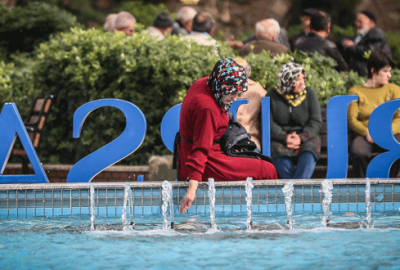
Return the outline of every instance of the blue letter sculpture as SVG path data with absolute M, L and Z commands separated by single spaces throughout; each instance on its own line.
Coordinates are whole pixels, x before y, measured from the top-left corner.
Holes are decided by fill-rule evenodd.
M 73 138 L 79 138 L 83 123 L 88 114 L 99 107 L 110 106 L 120 109 L 124 113 L 126 120 L 126 125 L 125 129 L 121 135 L 113 141 L 80 160 L 71 169 L 67 178 L 67 182 L 90 182 L 98 173 L 134 152 L 141 144 L 144 139 L 146 131 L 146 123 L 145 116 L 139 108 L 130 102 L 114 99 L 105 99 L 101 100 L 98 100 L 87 103 L 78 108 L 74 114 L 73 125 Z
M 393 114 L 400 108 L 400 100 L 392 100 L 378 106 L 372 113 L 369 119 L 369 127 L 368 127 L 371 137 L 377 145 L 389 151 L 379 155 L 372 159 L 367 168 L 366 177 L 371 178 L 389 178 L 390 169 L 394 161 L 400 157 L 400 145 L 393 136 L 392 125 Z
M 326 178 L 346 178 L 348 169 L 348 138 L 347 115 L 348 107 L 350 102 L 358 99 L 358 96 L 354 95 L 348 95 L 344 96 L 337 96 L 333 97 L 328 101 L 327 108 L 327 137 L 328 143 L 327 147 L 328 157 L 328 165 Z
M 0 175 L 0 183 L 49 183 L 48 179 L 41 165 L 38 157 L 18 111 L 16 107 L 15 103 L 5 103 L 0 115 L 0 154 L 1 174 L 3 173 L 16 139 L 16 135 L 18 135 L 29 160 L 36 175 Z
M 270 102 L 270 98 L 268 97 L 263 97 L 262 100 L 261 122 L 262 124 L 262 153 L 267 156 L 271 156 L 270 149 Z
M 179 104 L 174 106 L 170 109 L 167 112 L 164 116 L 161 123 L 161 136 L 164 144 L 172 153 L 174 149 L 174 142 L 176 134 L 179 130 L 180 114 L 182 104 Z

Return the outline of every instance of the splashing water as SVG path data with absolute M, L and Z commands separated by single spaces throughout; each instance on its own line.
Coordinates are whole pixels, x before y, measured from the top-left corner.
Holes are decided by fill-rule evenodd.
M 210 204 L 210 215 L 211 229 L 213 230 L 217 229 L 217 226 L 215 220 L 215 185 L 214 180 L 213 178 L 209 178 L 208 181 L 209 189 L 208 187 L 208 192 Z
M 326 179 L 321 183 L 322 187 L 322 188 L 321 192 L 324 194 L 324 198 L 322 202 L 323 206 L 324 214 L 321 221 L 322 225 L 326 227 L 328 223 L 328 219 L 330 214 L 332 214 L 332 212 L 330 210 L 330 205 L 332 201 L 332 193 L 333 185 L 331 180 Z
M 370 228 L 371 226 L 371 211 L 370 194 L 370 179 L 368 178 L 366 178 L 365 196 L 366 210 L 366 223 L 367 228 Z
M 92 182 L 90 185 L 90 199 L 91 215 L 91 219 L 90 217 L 91 223 L 91 231 L 94 231 L 95 229 L 95 224 L 94 226 L 95 220 L 95 214 L 94 193 L 95 195 L 94 185 Z
M 252 178 L 250 177 L 249 176 L 246 180 L 246 184 L 245 189 L 246 187 L 246 192 L 247 214 L 247 230 L 251 230 L 252 226 L 252 190 L 254 187 L 254 185 L 252 183 Z
M 123 228 L 124 231 L 129 230 L 132 228 L 130 227 L 126 217 L 127 215 L 127 205 L 129 202 L 130 212 L 131 210 L 131 205 L 133 209 L 132 197 L 132 193 L 131 188 L 129 183 L 126 183 L 125 186 L 124 195 L 123 212 L 121 216 L 121 217 Z M 130 214 L 131 223 L 133 226 L 133 210 Z
M 293 229 L 292 215 L 293 211 L 291 207 L 292 198 L 293 194 L 293 182 L 291 179 L 282 189 L 282 190 L 285 196 L 285 205 L 288 218 L 288 223 L 289 229 Z
M 168 205 L 170 206 L 171 222 L 172 225 L 173 223 L 173 207 L 171 207 L 172 205 L 172 186 L 170 182 L 166 180 L 165 180 L 162 185 L 162 202 L 163 200 L 162 209 L 162 213 L 164 218 L 163 227 L 164 230 L 168 230 L 168 222 L 167 215 Z

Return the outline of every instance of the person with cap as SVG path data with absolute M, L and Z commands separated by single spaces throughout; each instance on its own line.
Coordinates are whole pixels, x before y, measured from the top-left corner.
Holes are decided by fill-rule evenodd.
M 130 13 L 125 11 L 122 11 L 117 14 L 117 16 L 114 22 L 114 27 L 113 32 L 114 30 L 114 29 L 118 31 L 123 32 L 127 35 L 131 35 L 133 34 L 135 30 L 135 26 L 136 20 L 134 16 Z
M 298 38 L 305 36 L 311 31 L 311 16 L 319 11 L 318 9 L 314 8 L 307 8 L 302 10 L 302 15 L 301 20 L 303 28 L 303 30 L 300 34 L 294 35 L 289 38 L 290 47 L 293 51 L 294 49 Z
M 190 87 L 183 101 L 180 112 L 179 139 L 177 146 L 179 180 L 189 181 L 189 186 L 181 205 L 180 213 L 187 212 L 195 198 L 198 185 L 200 181 L 207 181 L 210 177 L 217 181 L 235 181 L 244 180 L 251 176 L 254 180 L 269 179 L 277 179 L 277 174 L 275 168 L 270 162 L 260 159 L 229 156 L 222 151 L 218 141 L 228 128 L 229 120 L 228 114 L 232 104 L 242 93 L 247 91 L 247 76 L 243 67 L 239 65 L 231 58 L 223 58 L 216 63 L 210 75 L 199 79 Z
M 354 37 L 345 39 L 340 42 L 344 50 L 345 56 L 348 60 L 349 68 L 357 72 L 361 76 L 367 76 L 367 60 L 364 56 L 364 52 L 373 51 L 377 49 L 380 49 L 387 53 L 391 55 L 391 51 L 386 39 L 385 33 L 381 29 L 376 26 L 376 18 L 374 14 L 367 10 L 359 12 L 356 19 L 356 34 Z
M 300 51 L 307 52 L 313 54 L 316 52 L 323 56 L 332 58 L 337 62 L 336 70 L 341 71 L 348 71 L 348 66 L 339 51 L 335 43 L 327 39 L 330 31 L 331 25 L 331 16 L 323 11 L 319 11 L 312 15 L 311 18 L 310 33 L 297 39 L 295 46 L 295 49 Z
M 197 12 L 195 9 L 189 6 L 183 6 L 177 13 L 177 19 L 174 23 L 173 26 L 172 35 L 177 35 L 181 34 L 185 36 L 189 34 L 193 30 L 192 26 L 193 18 L 196 16 Z
M 272 57 L 279 54 L 287 53 L 289 49 L 285 46 L 276 42 L 276 40 L 280 31 L 280 27 L 278 22 L 273 19 L 266 19 L 256 23 L 256 40 L 248 43 L 239 50 L 239 56 L 245 56 L 251 53 L 258 54 L 262 53 L 264 51 L 269 51 Z
M 247 131 L 251 136 L 251 140 L 256 144 L 258 152 L 262 152 L 261 143 L 261 104 L 262 98 L 268 93 L 259 83 L 254 81 L 249 78 L 251 74 L 251 67 L 245 59 L 241 58 L 234 58 L 233 60 L 243 67 L 245 71 L 248 78 L 248 91 L 244 92 L 240 97 L 244 99 L 248 99 L 248 103 L 240 106 L 239 107 L 236 114 L 237 120 Z
M 166 34 L 171 34 L 173 28 L 173 24 L 174 22 L 172 18 L 169 14 L 165 12 L 160 12 L 157 16 L 153 22 L 153 26 L 148 27 L 147 29 L 151 35 L 157 39 L 157 40 L 161 40 L 164 39 Z
M 291 62 L 282 66 L 279 73 L 279 81 L 277 85 L 268 91 L 266 96 L 270 98 L 270 119 L 271 141 L 271 151 L 272 161 L 280 177 L 284 179 L 308 179 L 312 177 L 317 160 L 319 159 L 321 142 L 319 133 L 322 123 L 321 109 L 316 92 L 312 88 L 305 85 L 306 77 L 305 69 L 301 65 Z

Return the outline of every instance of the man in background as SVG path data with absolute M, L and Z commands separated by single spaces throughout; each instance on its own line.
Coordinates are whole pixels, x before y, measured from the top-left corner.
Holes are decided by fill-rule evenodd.
M 133 34 L 135 30 L 135 26 L 136 20 L 134 16 L 130 13 L 125 11 L 122 11 L 117 14 L 117 15 L 114 22 L 114 29 L 118 31 L 124 32 L 127 35 L 131 35 Z
M 247 55 L 251 53 L 258 54 L 265 50 L 266 51 L 270 51 L 270 55 L 273 56 L 283 53 L 287 53 L 289 49 L 285 46 L 276 42 L 276 40 L 280 31 L 280 27 L 278 22 L 273 19 L 266 19 L 256 23 L 256 39 L 248 43 L 239 50 L 239 55 L 243 56 Z
M 181 34 L 185 36 L 189 34 L 193 29 L 192 25 L 193 19 L 196 16 L 197 12 L 194 8 L 187 6 L 185 6 L 180 9 L 177 14 L 177 19 L 174 23 L 173 26 L 172 35 L 177 35 Z
M 161 13 L 157 15 L 157 16 L 153 22 L 153 26 L 148 27 L 147 29 L 153 37 L 154 36 L 157 40 L 161 40 L 164 39 L 166 34 L 171 34 L 173 27 L 173 23 L 174 23 L 172 18 L 169 14 L 165 12 L 161 12 Z
M 345 55 L 348 60 L 349 68 L 357 72 L 361 76 L 367 76 L 367 60 L 364 56 L 364 52 L 373 51 L 377 49 L 380 49 L 387 53 L 391 55 L 391 51 L 386 39 L 385 33 L 381 29 L 376 26 L 376 18 L 374 14 L 369 11 L 365 10 L 360 12 L 357 16 L 356 21 L 356 35 L 351 38 L 342 40 L 341 42 Z
M 326 13 L 327 12 L 319 11 L 312 15 L 310 25 L 310 33 L 307 34 L 298 38 L 295 44 L 295 49 L 305 52 L 309 52 L 312 54 L 316 52 L 323 56 L 333 58 L 337 63 L 336 70 L 341 71 L 348 71 L 348 67 L 347 64 L 340 53 L 335 43 L 334 43 L 327 39 L 330 31 L 331 25 L 331 16 Z

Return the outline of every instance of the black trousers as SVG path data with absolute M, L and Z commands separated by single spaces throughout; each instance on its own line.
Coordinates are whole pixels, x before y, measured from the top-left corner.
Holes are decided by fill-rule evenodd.
M 387 151 L 374 143 L 372 144 L 367 141 L 365 137 L 354 134 L 352 138 L 350 149 L 350 163 L 352 164 L 355 177 L 360 178 L 366 178 L 366 173 L 367 167 L 369 163 L 373 157 L 373 153 L 381 153 Z M 397 174 L 400 170 L 400 159 L 397 159 L 393 164 L 390 170 L 390 178 L 395 178 Z M 393 135 L 397 141 L 400 142 L 400 134 Z

